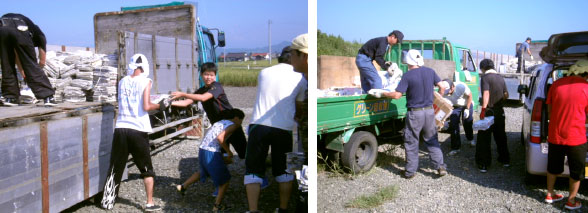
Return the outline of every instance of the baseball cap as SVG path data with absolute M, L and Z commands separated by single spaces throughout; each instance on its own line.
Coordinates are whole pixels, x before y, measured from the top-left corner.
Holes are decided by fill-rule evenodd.
M 294 38 L 290 47 L 293 50 L 297 50 L 304 53 L 308 54 L 308 34 L 306 33 L 307 34 L 302 34 Z
M 405 56 L 405 60 L 407 64 L 411 65 L 422 66 L 424 65 L 424 60 L 422 56 L 419 51 L 415 49 L 410 49 Z
M 402 43 L 403 39 L 404 36 L 402 32 L 398 30 L 394 30 L 391 34 L 396 35 L 394 36 L 398 39 L 398 43 Z
M 527 37 L 526 40 L 533 40 L 529 37 Z

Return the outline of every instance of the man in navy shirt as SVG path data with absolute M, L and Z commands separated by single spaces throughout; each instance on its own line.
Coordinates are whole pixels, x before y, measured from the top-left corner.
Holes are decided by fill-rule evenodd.
M 406 93 L 407 106 L 408 110 L 405 120 L 404 141 L 407 162 L 405 170 L 404 177 L 408 179 L 414 177 L 418 168 L 419 137 L 422 134 L 435 168 L 438 172 L 439 177 L 447 174 L 446 170 L 446 166 L 443 161 L 443 154 L 440 148 L 435 122 L 435 116 L 433 107 L 434 90 L 434 86 L 438 86 L 441 94 L 444 94 L 444 87 L 440 85 L 441 80 L 434 70 L 423 66 L 424 62 L 423 58 L 418 50 L 413 49 L 408 51 L 405 59 L 409 69 L 403 76 L 397 87 L 395 92 L 376 92 L 375 97 L 384 96 L 395 99 L 399 99 L 403 93 Z
M 395 30 L 386 37 L 380 37 L 372 39 L 365 43 L 360 49 L 356 58 L 356 64 L 360 73 L 361 86 L 365 94 L 371 89 L 381 89 L 382 87 L 381 78 L 380 78 L 376 69 L 372 62 L 374 59 L 378 63 L 381 68 L 385 70 L 390 66 L 385 62 L 384 57 L 386 53 L 387 49 L 393 45 L 401 43 L 403 39 L 403 33 L 397 30 Z
M 533 59 L 531 52 L 529 48 L 529 44 L 531 43 L 531 38 L 529 37 L 527 37 L 526 41 L 521 44 L 518 49 L 516 53 L 516 57 L 518 58 L 518 62 L 517 71 L 518 72 L 522 69 L 520 68 L 525 66 L 524 65 L 525 61 L 523 59 L 523 55 L 526 51 L 530 57 L 532 61 Z

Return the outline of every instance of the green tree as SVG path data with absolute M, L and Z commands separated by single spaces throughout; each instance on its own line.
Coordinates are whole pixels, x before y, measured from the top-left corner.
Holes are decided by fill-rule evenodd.
M 360 49 L 363 44 L 356 41 L 350 42 L 343 39 L 340 35 L 336 36 L 332 35 L 328 35 L 325 33 L 323 33 L 319 30 L 317 30 L 317 55 L 319 56 L 323 55 L 344 56 L 349 56 L 353 57 L 357 55 L 358 50 Z

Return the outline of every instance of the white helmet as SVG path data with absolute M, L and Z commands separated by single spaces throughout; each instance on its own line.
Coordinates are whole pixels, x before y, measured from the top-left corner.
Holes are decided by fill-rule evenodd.
M 133 71 L 139 67 L 141 67 L 143 69 L 143 73 L 139 76 L 148 77 L 150 72 L 149 65 L 148 61 L 146 56 L 142 54 L 136 54 L 131 57 L 130 62 L 128 65 L 128 75 L 131 75 L 135 72 Z

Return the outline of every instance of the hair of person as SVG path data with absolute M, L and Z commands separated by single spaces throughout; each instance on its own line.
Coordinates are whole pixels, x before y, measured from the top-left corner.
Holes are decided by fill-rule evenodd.
M 488 70 L 496 68 L 494 66 L 494 62 L 490 59 L 485 59 L 481 61 L 479 67 L 480 65 L 480 69 L 484 70 Z
M 201 69 L 201 75 L 205 73 L 204 72 L 208 71 L 210 72 L 214 72 L 216 76 L 217 72 L 217 67 L 215 63 L 209 62 L 205 62 L 207 63 L 202 64 Z
M 233 117 L 238 117 L 239 119 L 243 119 L 245 115 L 243 111 L 239 109 L 235 108 L 232 109 L 224 110 L 223 109 L 220 114 L 223 120 L 224 119 L 229 120 L 235 118 Z
M 287 47 L 284 47 L 279 57 L 278 58 L 278 62 L 281 63 L 285 63 L 290 64 L 290 53 L 291 49 L 290 46 L 285 46 Z

